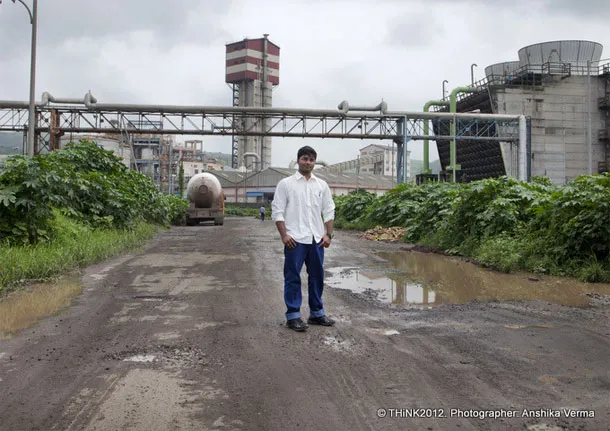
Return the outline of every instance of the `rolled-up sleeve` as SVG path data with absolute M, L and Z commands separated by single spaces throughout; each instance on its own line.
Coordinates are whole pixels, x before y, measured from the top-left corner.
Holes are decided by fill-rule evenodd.
M 286 207 L 287 198 L 286 181 L 280 181 L 277 186 L 275 191 L 274 198 L 272 202 L 272 220 L 277 222 L 278 221 L 284 221 L 284 215 Z
M 329 220 L 334 220 L 335 216 L 335 204 L 328 184 L 325 184 L 323 195 L 323 201 L 322 212 L 323 220 L 326 224 Z

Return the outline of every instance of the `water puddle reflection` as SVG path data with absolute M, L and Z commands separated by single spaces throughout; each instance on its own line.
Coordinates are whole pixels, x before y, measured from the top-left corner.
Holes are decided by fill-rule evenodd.
M 476 301 L 486 302 L 493 301 L 540 300 L 558 304 L 579 307 L 586 307 L 591 303 L 591 297 L 585 294 L 610 295 L 610 284 L 596 283 L 585 283 L 571 279 L 547 276 L 533 278 L 528 274 L 505 274 L 486 269 L 458 259 L 429 253 L 409 252 L 380 253 L 379 256 L 388 260 L 388 264 L 362 268 L 344 267 L 327 269 L 332 275 L 326 278 L 326 284 L 335 288 L 346 289 L 397 308 L 408 306 L 417 306 L 428 308 L 444 304 L 460 304 Z
M 82 290 L 78 276 L 74 275 L 62 278 L 55 282 L 43 283 L 38 283 L 31 286 L 25 291 L 13 292 L 0 301 L 0 338 L 10 338 L 12 333 L 35 325 L 39 320 L 52 314 L 70 305 L 72 298 L 80 294 Z

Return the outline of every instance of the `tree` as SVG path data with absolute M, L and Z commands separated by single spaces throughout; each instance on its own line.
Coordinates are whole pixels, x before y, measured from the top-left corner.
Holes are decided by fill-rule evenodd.
M 178 179 L 179 185 L 179 189 L 180 197 L 184 197 L 184 173 L 183 162 L 182 160 L 180 161 Z

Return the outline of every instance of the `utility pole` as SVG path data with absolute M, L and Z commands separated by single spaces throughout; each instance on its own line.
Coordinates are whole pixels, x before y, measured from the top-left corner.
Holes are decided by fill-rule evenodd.
M 360 190 L 359 189 L 359 183 L 360 165 L 360 155 L 358 155 L 357 159 L 357 186 L 356 191 Z
M 586 130 L 588 153 L 588 167 L 587 171 L 588 175 L 593 175 L 592 146 L 592 141 L 591 118 L 591 72 L 590 70 L 591 62 L 589 59 L 587 62 L 587 96 L 586 101 L 587 105 L 586 107 L 587 123 Z
M 35 149 L 35 127 L 36 123 L 35 104 L 35 82 L 36 60 L 36 49 L 37 27 L 37 6 L 38 0 L 33 0 L 33 11 L 31 17 L 32 32 L 31 49 L 30 85 L 29 106 L 28 135 L 28 141 L 27 154 L 33 157 Z M 19 1 L 27 8 L 27 5 L 21 0 Z
M 35 127 L 36 123 L 35 104 L 35 82 L 36 60 L 37 19 L 38 0 L 33 0 L 33 6 L 31 10 L 23 0 L 12 0 L 13 4 L 19 1 L 26 9 L 29 15 L 32 27 L 31 34 L 31 53 L 30 76 L 29 107 L 28 127 L 25 154 L 30 156 L 34 156 L 35 146 Z M 0 4 L 3 2 L 0 0 Z

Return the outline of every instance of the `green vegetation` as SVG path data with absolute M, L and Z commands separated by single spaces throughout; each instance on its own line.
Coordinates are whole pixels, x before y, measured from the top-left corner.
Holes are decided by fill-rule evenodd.
M 35 280 L 46 279 L 95 262 L 104 260 L 121 253 L 138 247 L 151 238 L 159 231 L 161 226 L 143 222 L 138 222 L 132 229 L 94 229 L 88 225 L 69 218 L 57 212 L 52 224 L 58 232 L 53 241 L 43 242 L 33 245 L 5 247 L 0 247 L 0 294 L 11 290 L 28 280 Z
M 260 218 L 260 204 L 255 204 L 256 206 L 251 205 L 253 204 L 245 204 L 225 203 L 225 215 L 229 217 L 233 216 L 236 217 L 249 217 Z M 266 205 L 266 219 L 270 219 L 271 215 L 271 207 L 268 205 Z
M 163 195 L 148 177 L 130 170 L 113 154 L 88 141 L 82 141 L 78 144 L 69 144 L 65 150 L 30 157 L 16 156 L 7 160 L 0 176 L 0 291 L 18 280 L 32 278 L 39 279 L 61 272 L 70 267 L 82 265 L 105 258 L 141 243 L 155 232 L 158 227 L 181 221 L 188 203 L 182 197 Z
M 508 178 L 488 179 L 465 184 L 439 183 L 428 183 L 421 186 L 402 184 L 380 197 L 362 190 L 343 196 L 335 197 L 337 208 L 336 226 L 363 230 L 379 225 L 387 227 L 400 226 L 405 228 L 405 241 L 427 245 L 455 254 L 466 256 L 499 270 L 508 272 L 521 269 L 542 273 L 573 276 L 586 281 L 610 281 L 610 174 L 579 177 L 563 187 L 553 186 L 547 178 L 536 178 L 528 183 Z

